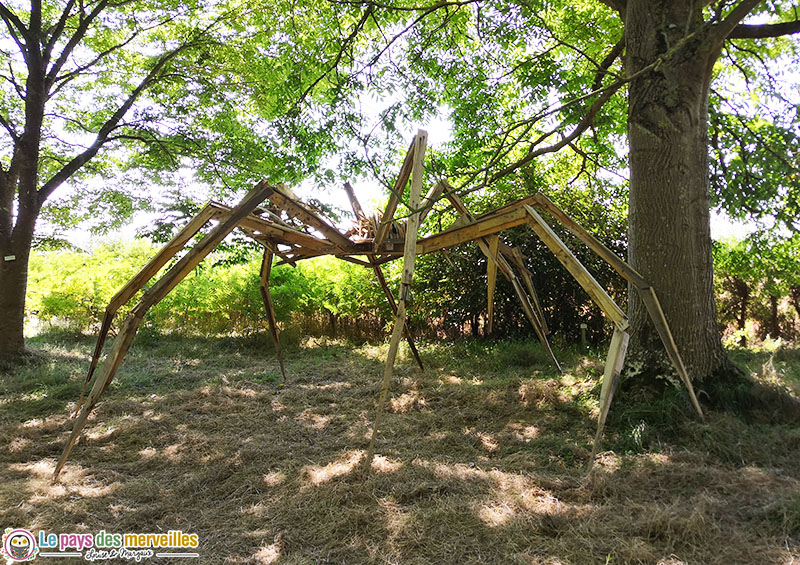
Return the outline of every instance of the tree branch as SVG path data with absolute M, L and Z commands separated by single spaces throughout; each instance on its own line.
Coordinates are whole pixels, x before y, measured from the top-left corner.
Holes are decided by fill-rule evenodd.
M 714 26 L 712 34 L 717 41 L 721 42 L 725 40 L 740 23 L 762 0 L 744 0 L 734 8 L 724 19 Z
M 49 179 L 38 192 L 40 206 L 50 195 L 54 190 L 79 170 L 96 155 L 102 146 L 108 141 L 109 135 L 119 124 L 122 119 L 143 92 L 154 82 L 158 79 L 161 72 L 168 63 L 182 52 L 197 43 L 190 41 L 162 55 L 146 76 L 110 118 L 101 126 L 93 143 L 70 161 Z
M 800 19 L 795 21 L 785 22 L 774 24 L 753 25 L 741 24 L 737 25 L 727 37 L 727 39 L 751 39 L 774 38 L 793 34 L 800 33 Z
M 46 87 L 48 91 L 76 46 L 82 41 L 91 24 L 106 7 L 108 4 L 108 0 L 101 0 L 94 8 L 90 14 L 84 18 L 82 18 L 78 27 L 63 49 L 58 58 L 47 73 L 46 80 Z
M 4 4 L 0 3 L 0 15 L 7 27 L 12 38 L 23 54 L 27 53 L 27 45 L 32 42 L 29 32 L 22 21 L 11 11 L 7 8 Z M 25 43 L 21 42 L 20 35 L 25 39 Z
M 72 9 L 74 6 L 75 0 L 68 0 L 68 1 L 56 25 L 53 30 L 50 38 L 46 45 L 43 53 L 44 57 L 45 65 L 49 62 L 53 49 L 57 41 L 60 37 L 64 30 Z

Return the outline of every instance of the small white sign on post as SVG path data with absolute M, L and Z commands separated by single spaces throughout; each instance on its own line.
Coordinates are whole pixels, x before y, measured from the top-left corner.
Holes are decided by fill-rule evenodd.
M 16 259 L 15 255 L 6 255 L 8 256 L 4 256 L 4 261 L 8 262 L 13 261 Z

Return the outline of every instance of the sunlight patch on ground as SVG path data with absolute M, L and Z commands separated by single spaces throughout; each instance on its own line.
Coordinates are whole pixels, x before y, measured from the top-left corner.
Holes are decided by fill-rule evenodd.
M 524 443 L 528 443 L 539 436 L 539 428 L 532 425 L 528 425 L 524 422 L 511 422 L 506 426 L 506 430 L 510 432 L 516 440 Z
M 114 490 L 114 486 L 100 483 L 87 476 L 88 471 L 82 467 L 71 465 L 65 466 L 60 475 L 58 482 L 52 482 L 52 475 L 55 467 L 53 462 L 49 460 L 41 460 L 34 463 L 8 465 L 10 470 L 22 473 L 27 473 L 31 478 L 28 483 L 33 493 L 30 499 L 31 504 L 46 503 L 58 498 L 76 495 L 83 498 L 95 498 L 108 495 Z
M 382 473 L 393 473 L 398 471 L 403 467 L 403 463 L 399 461 L 390 459 L 381 455 L 375 455 L 371 464 L 371 470 Z
M 489 503 L 483 505 L 478 511 L 478 515 L 485 524 L 490 527 L 494 527 L 503 526 L 513 519 L 516 513 L 512 507 L 505 503 Z
M 336 461 L 330 463 L 324 466 L 315 466 L 317 465 L 306 466 L 302 469 L 302 473 L 306 475 L 309 483 L 314 486 L 319 486 L 328 482 L 337 477 L 351 473 L 360 461 L 362 457 L 362 451 L 351 451 L 346 453 Z
M 463 431 L 464 435 L 475 438 L 479 440 L 483 449 L 490 452 L 498 451 L 499 445 L 496 439 L 491 435 L 485 432 L 481 432 L 473 428 L 465 428 Z
M 298 385 L 298 388 L 306 390 L 331 390 L 338 391 L 346 389 L 352 388 L 352 383 L 344 381 L 336 381 L 336 382 L 321 384 L 302 384 Z
M 8 451 L 13 453 L 17 452 L 21 452 L 31 447 L 33 443 L 30 439 L 22 437 L 19 437 L 12 439 L 8 446 Z
M 263 480 L 266 485 L 271 487 L 278 486 L 284 483 L 287 478 L 284 472 L 276 471 L 274 472 L 268 473 L 263 476 Z
M 328 424 L 333 418 L 332 416 L 327 416 L 314 413 L 310 408 L 306 408 L 297 418 L 298 420 L 307 426 L 319 431 L 324 430 Z
M 280 533 L 275 539 L 274 543 L 259 549 L 253 556 L 254 563 L 261 565 L 270 565 L 278 562 L 281 554 L 281 550 L 282 542 L 281 537 Z
M 390 400 L 391 411 L 395 413 L 404 413 L 414 409 L 420 409 L 426 407 L 426 401 L 417 390 L 412 390 Z

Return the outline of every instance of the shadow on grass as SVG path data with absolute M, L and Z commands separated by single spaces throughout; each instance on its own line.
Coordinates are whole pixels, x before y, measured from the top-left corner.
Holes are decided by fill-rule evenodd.
M 200 563 L 607 563 L 738 563 L 787 562 L 797 557 L 800 516 L 797 452 L 787 441 L 792 430 L 758 429 L 729 415 L 713 415 L 705 424 L 686 420 L 683 440 L 653 436 L 628 455 L 604 452 L 591 476 L 582 476 L 593 434 L 598 360 L 574 358 L 565 377 L 556 376 L 545 364 L 503 366 L 491 359 L 492 351 L 469 353 L 477 345 L 422 349 L 428 369 L 419 374 L 405 351 L 398 365 L 371 475 L 359 472 L 371 427 L 385 346 L 357 346 L 326 340 L 307 341 L 287 354 L 287 383 L 275 382 L 276 361 L 269 348 L 236 346 L 237 340 L 165 340 L 136 345 L 122 366 L 118 379 L 95 411 L 58 484 L 49 480 L 69 429 L 67 389 L 80 383 L 92 344 L 49 346 L 57 358 L 76 359 L 74 373 L 56 362 L 42 374 L 42 398 L 27 398 L 37 388 L 15 381 L 31 375 L 12 376 L 3 393 L 3 407 L 24 418 L 2 420 L 0 499 L 4 523 L 56 532 L 145 532 L 176 529 L 200 534 Z M 629 425 L 621 421 L 611 432 L 608 444 L 617 446 Z M 728 454 L 716 445 L 736 434 L 740 446 Z M 782 443 L 786 454 L 769 459 Z

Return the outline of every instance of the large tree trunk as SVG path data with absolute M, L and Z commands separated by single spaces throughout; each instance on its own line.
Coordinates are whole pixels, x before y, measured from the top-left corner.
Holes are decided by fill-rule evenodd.
M 629 260 L 656 289 L 680 352 L 692 379 L 704 380 L 729 365 L 718 330 L 714 295 L 712 251 L 710 229 L 707 119 L 708 93 L 712 67 L 716 54 L 712 43 L 699 36 L 695 41 L 685 42 L 679 54 L 666 59 L 658 68 L 630 81 L 628 127 L 630 149 Z M 701 25 L 700 3 L 686 0 L 629 0 L 626 18 L 627 70 L 630 77 L 681 43 L 687 30 L 691 33 Z M 629 368 L 648 374 L 669 374 L 670 368 L 657 335 L 649 321 L 646 309 L 635 292 L 630 292 L 629 310 L 632 329 Z
M 25 353 L 23 337 L 28 268 L 32 240 L 33 226 L 32 220 L 30 226 L 21 226 L 18 221 L 13 237 L 0 239 L 0 249 L 2 253 L 0 260 L 0 326 L 0 361 L 17 360 Z

